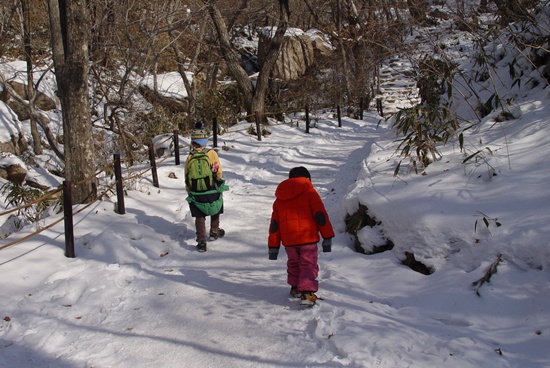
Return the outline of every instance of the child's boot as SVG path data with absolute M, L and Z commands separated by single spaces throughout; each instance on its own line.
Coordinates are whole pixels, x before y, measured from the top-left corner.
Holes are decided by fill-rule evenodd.
M 206 241 L 198 241 L 197 248 L 198 251 L 201 252 L 206 252 L 207 250 L 207 248 Z
M 314 292 L 308 291 L 304 291 L 301 296 L 301 300 L 300 304 L 303 306 L 312 306 L 316 304 L 317 297 Z
M 210 238 L 211 240 L 215 240 L 219 238 L 221 238 L 225 235 L 225 231 L 223 229 L 219 228 L 217 229 L 211 229 L 210 232 Z
M 292 286 L 290 290 L 290 293 L 291 297 L 296 298 L 301 298 L 302 294 L 303 293 L 299 292 L 297 287 L 296 286 Z

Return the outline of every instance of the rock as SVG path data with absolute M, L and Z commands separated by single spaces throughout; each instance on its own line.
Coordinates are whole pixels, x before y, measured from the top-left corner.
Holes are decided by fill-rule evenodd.
M 2 168 L 0 168 L 0 177 L 1 177 L 13 183 L 18 185 L 22 185 L 26 178 L 27 173 L 25 169 L 21 165 L 17 164 L 13 164 Z
M 295 80 L 304 75 L 310 67 L 314 64 L 316 59 L 330 55 L 331 51 L 329 47 L 324 43 L 320 37 L 312 37 L 300 31 L 291 32 L 287 32 L 277 63 L 273 72 L 274 77 L 287 81 Z M 260 40 L 258 50 L 258 58 L 262 64 L 267 50 L 271 47 L 271 40 L 269 32 L 266 34 L 260 33 Z
M 6 103 L 16 114 L 20 121 L 31 119 L 27 108 L 12 98 L 5 89 L 1 94 L 0 99 Z M 37 96 L 35 100 L 36 106 L 39 109 L 43 111 L 49 111 L 57 108 L 54 100 L 49 97 L 43 93 L 37 90 Z M 26 90 L 26 85 L 18 82 L 8 82 L 11 87 L 19 96 L 25 100 L 30 100 Z
M 149 102 L 154 105 L 159 106 L 159 105 L 168 108 L 171 112 L 175 113 L 184 112 L 188 112 L 189 108 L 189 102 L 185 99 L 173 98 L 165 96 L 151 89 L 144 85 L 139 86 L 139 90 L 142 96 Z
M 12 154 L 16 154 L 16 150 L 12 142 L 10 141 L 8 142 L 0 142 L 0 152 L 10 153 Z

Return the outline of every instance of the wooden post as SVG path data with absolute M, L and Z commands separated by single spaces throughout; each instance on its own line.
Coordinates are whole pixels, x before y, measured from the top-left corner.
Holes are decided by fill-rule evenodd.
M 114 166 L 116 183 L 117 201 L 117 214 L 125 214 L 125 208 L 123 188 L 122 172 L 121 167 L 120 154 L 114 154 Z
M 218 130 L 218 126 L 217 117 L 214 117 L 213 120 L 213 148 L 214 148 L 218 147 L 217 140 Z
M 72 199 L 71 182 L 67 181 L 63 181 L 63 195 L 64 217 L 65 241 L 65 256 L 69 258 L 75 258 L 74 240 L 73 223 L 72 203 Z
M 341 109 L 340 105 L 337 105 L 337 113 L 338 123 L 338 127 L 342 127 L 341 113 Z
M 180 165 L 180 159 L 179 140 L 179 134 L 178 130 L 174 130 L 173 135 L 174 152 L 175 158 L 175 165 Z
M 378 112 L 380 116 L 384 117 L 382 101 L 381 97 L 376 99 L 377 112 Z
M 305 133 L 308 134 L 309 134 L 310 123 L 309 110 L 309 106 L 307 103 L 305 107 L 306 119 L 306 128 Z
M 149 156 L 152 173 L 153 183 L 154 186 L 158 188 L 159 186 L 158 176 L 157 172 L 155 156 L 154 150 L 154 146 L 152 144 L 150 145 L 149 146 Z
M 260 116 L 258 112 L 255 112 L 255 118 L 257 134 L 258 141 L 262 141 L 261 125 L 260 122 Z

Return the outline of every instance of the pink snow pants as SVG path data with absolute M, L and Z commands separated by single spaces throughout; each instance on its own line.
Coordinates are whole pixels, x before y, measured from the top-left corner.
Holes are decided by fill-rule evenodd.
M 317 243 L 316 243 L 297 246 L 289 246 L 285 247 L 288 259 L 287 264 L 287 281 L 289 285 L 298 287 L 298 292 L 311 291 L 316 292 L 318 289 L 318 283 L 317 279 L 319 270 L 318 263 L 318 248 Z

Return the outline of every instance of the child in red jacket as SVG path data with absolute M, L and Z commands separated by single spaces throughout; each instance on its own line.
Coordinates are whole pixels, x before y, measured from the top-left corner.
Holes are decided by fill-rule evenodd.
M 301 304 L 307 306 L 314 305 L 317 298 L 315 293 L 318 289 L 318 257 L 317 248 L 321 233 L 322 239 L 323 252 L 330 252 L 334 233 L 331 223 L 323 203 L 319 195 L 312 185 L 309 171 L 304 167 L 296 167 L 290 171 L 289 178 L 279 184 L 275 193 L 276 199 L 273 205 L 273 211 L 269 231 L 268 243 L 269 259 L 276 261 L 281 242 L 285 248 L 288 257 L 287 266 L 287 281 L 291 288 L 290 292 L 292 296 L 301 298 Z

